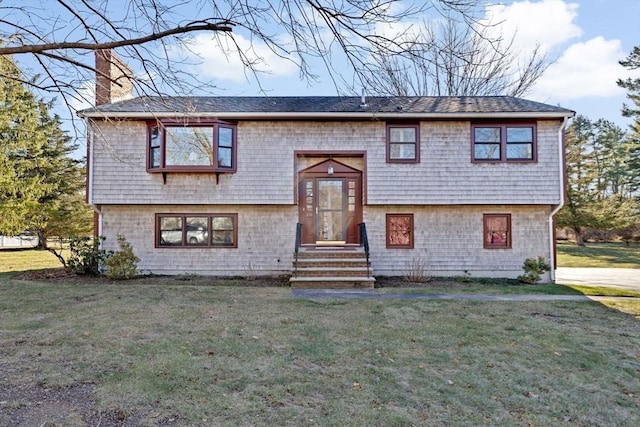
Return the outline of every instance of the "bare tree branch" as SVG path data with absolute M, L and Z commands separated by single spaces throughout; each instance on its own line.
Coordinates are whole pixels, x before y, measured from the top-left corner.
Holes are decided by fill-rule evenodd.
M 231 32 L 234 23 L 228 22 L 218 23 L 202 23 L 194 22 L 190 23 L 186 26 L 178 27 L 155 33 L 142 37 L 131 39 L 100 43 L 66 42 L 57 42 L 38 45 L 25 45 L 13 47 L 0 47 L 0 55 L 7 55 L 29 53 L 40 53 L 52 50 L 79 49 L 92 51 L 118 48 L 118 47 L 138 45 L 165 38 L 173 35 L 189 33 L 199 31 L 216 31 Z
M 377 52 L 373 55 L 380 72 L 369 75 L 368 83 L 376 92 L 391 95 L 435 95 L 440 96 L 499 95 L 522 96 L 528 92 L 550 63 L 546 55 L 542 53 L 539 47 L 534 47 L 528 56 L 514 50 L 515 35 L 506 42 L 502 37 L 489 37 L 487 28 L 479 24 L 471 26 L 449 19 L 437 26 L 425 22 L 415 36 L 415 41 L 410 49 L 413 54 L 408 61 L 406 55 L 390 55 L 386 52 Z
M 58 0 L 54 2 L 25 2 L 21 0 L 2 0 L 0 7 L 0 55 L 32 56 L 33 69 L 24 69 L 24 81 L 30 81 L 33 87 L 62 96 L 63 100 L 93 104 L 92 95 L 86 92 L 87 83 L 92 82 L 96 74 L 93 51 L 117 48 L 117 54 L 135 70 L 134 90 L 137 95 L 202 94 L 220 90 L 219 85 L 192 67 L 199 66 L 197 52 L 203 52 L 194 44 L 196 34 L 210 34 L 212 47 L 221 52 L 220 67 L 226 59 L 238 59 L 243 63 L 246 80 L 257 82 L 264 93 L 260 75 L 270 72 L 265 67 L 265 52 L 297 66 L 300 78 L 311 83 L 318 79 L 323 67 L 339 92 L 359 93 L 362 86 L 374 87 L 375 76 L 382 74 L 380 64 L 371 59 L 380 54 L 395 62 L 408 74 L 407 65 L 420 59 L 425 53 L 434 52 L 434 38 L 417 39 L 410 37 L 414 31 L 405 22 L 417 22 L 427 14 L 454 19 L 462 26 L 477 22 L 473 14 L 478 8 L 477 0 L 343 0 L 331 2 L 316 0 L 132 0 L 123 3 L 106 0 Z M 463 45 L 451 43 L 448 55 L 435 55 L 432 60 L 445 64 L 463 56 L 455 51 Z M 416 66 L 421 74 L 442 81 L 443 75 L 435 75 L 428 67 Z M 395 33 L 386 33 L 383 28 L 395 26 Z M 398 86 L 404 80 L 397 77 Z M 440 87 L 430 82 L 429 87 Z

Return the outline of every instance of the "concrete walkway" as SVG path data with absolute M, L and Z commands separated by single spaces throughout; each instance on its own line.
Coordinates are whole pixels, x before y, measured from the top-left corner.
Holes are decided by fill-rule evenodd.
M 587 286 L 592 286 L 613 287 L 622 289 L 640 291 L 640 269 L 599 268 L 565 268 L 561 267 L 556 270 L 556 283 L 561 284 L 571 284 Z

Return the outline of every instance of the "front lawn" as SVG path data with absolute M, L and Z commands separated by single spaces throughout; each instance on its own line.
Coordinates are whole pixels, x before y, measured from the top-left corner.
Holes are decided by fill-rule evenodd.
M 188 280 L 167 285 L 155 285 L 153 279 L 109 284 L 19 281 L 5 276 L 0 282 L 0 425 L 174 425 L 178 426 L 209 425 L 359 425 L 363 426 L 458 425 L 597 425 L 640 426 L 640 324 L 637 319 L 595 302 L 557 302 L 295 299 L 285 287 L 253 287 L 195 286 Z
M 2 249 L 0 252 L 0 273 L 13 272 L 19 272 L 27 270 L 38 270 L 52 268 L 57 268 L 61 267 L 60 261 L 52 254 L 46 250 L 32 249 Z
M 581 247 L 569 242 L 557 243 L 557 259 L 559 267 L 588 267 L 611 268 L 640 268 L 640 246 L 636 244 L 627 247 L 624 243 L 587 243 L 585 247 Z

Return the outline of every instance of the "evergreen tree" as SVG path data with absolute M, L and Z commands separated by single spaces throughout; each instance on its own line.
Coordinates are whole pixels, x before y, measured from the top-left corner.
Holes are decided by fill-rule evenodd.
M 556 214 L 556 226 L 561 227 L 569 227 L 574 231 L 576 242 L 579 246 L 584 246 L 583 232 L 586 228 L 594 226 L 596 222 L 596 211 L 595 207 L 598 198 L 595 189 L 598 177 L 593 148 L 594 142 L 594 125 L 587 117 L 579 115 L 571 123 L 567 129 L 565 141 L 566 149 L 566 170 L 567 182 L 565 206 Z
M 595 136 L 593 149 L 597 168 L 599 197 L 603 199 L 614 195 L 626 199 L 630 199 L 637 188 L 636 183 L 640 170 L 634 169 L 633 164 L 633 153 L 638 151 L 637 142 L 611 121 L 600 119 L 594 123 Z
M 633 117 L 635 121 L 631 124 L 628 137 L 629 141 L 629 170 L 635 172 L 630 179 L 631 189 L 637 197 L 639 196 L 640 188 L 640 78 L 633 79 L 629 78 L 625 80 L 619 79 L 616 84 L 628 91 L 627 96 L 634 106 L 624 104 L 622 110 L 622 115 L 626 117 Z M 626 60 L 620 62 L 621 65 L 630 70 L 640 69 L 640 46 L 635 46 Z
M 565 206 L 556 216 L 556 222 L 559 227 L 571 227 L 575 232 L 577 245 L 584 245 L 583 233 L 586 228 L 617 230 L 623 236 L 630 237 L 633 231 L 640 223 L 640 79 L 629 78 L 625 80 L 619 79 L 616 84 L 628 91 L 627 97 L 633 105 L 623 104 L 622 115 L 634 119 L 628 131 L 624 131 L 613 123 L 603 119 L 593 122 L 582 116 L 576 117 L 568 127 L 566 137 L 567 195 Z M 636 46 L 625 60 L 619 63 L 630 70 L 640 69 L 640 46 Z
M 635 215 L 635 221 L 627 227 L 622 230 L 624 235 L 628 238 L 633 234 L 633 229 L 640 230 L 640 118 L 640 78 L 633 79 L 629 78 L 625 80 L 618 80 L 618 85 L 628 91 L 627 96 L 634 106 L 630 106 L 624 103 L 622 110 L 622 115 L 626 117 L 632 117 L 635 121 L 630 125 L 627 137 L 626 152 L 627 156 L 628 184 L 631 197 L 634 197 L 636 202 L 633 208 Z M 620 61 L 621 65 L 630 70 L 640 69 L 640 46 L 635 46 L 625 61 Z
M 22 74 L 10 56 L 0 56 L 0 153 L 0 235 L 16 235 L 26 232 L 38 235 L 40 246 L 55 253 L 47 244 L 47 238 L 54 236 L 65 237 L 69 235 L 89 231 L 92 225 L 91 212 L 83 200 L 84 174 L 83 161 L 74 159 L 69 156 L 77 147 L 61 129 L 59 117 L 49 114 L 50 105 L 40 100 L 20 82 Z M 58 257 L 64 264 L 64 260 L 56 253 Z
M 640 134 L 640 78 L 633 79 L 628 77 L 626 80 L 618 79 L 617 84 L 628 91 L 627 97 L 630 99 L 634 106 L 623 105 L 622 115 L 626 117 L 635 117 L 635 124 L 632 126 L 635 128 L 636 132 Z M 618 62 L 624 67 L 630 70 L 640 69 L 640 46 L 635 46 L 629 55 L 626 60 Z
M 565 140 L 566 150 L 566 168 L 567 184 L 565 205 L 556 216 L 556 224 L 560 227 L 570 227 L 574 232 L 577 244 L 584 247 L 584 231 L 588 229 L 625 231 L 633 228 L 638 222 L 638 212 L 637 199 L 634 195 L 633 180 L 637 178 L 639 172 L 633 169 L 630 153 L 634 147 L 623 130 L 611 122 L 602 119 L 594 122 L 583 116 L 577 116 L 568 127 Z

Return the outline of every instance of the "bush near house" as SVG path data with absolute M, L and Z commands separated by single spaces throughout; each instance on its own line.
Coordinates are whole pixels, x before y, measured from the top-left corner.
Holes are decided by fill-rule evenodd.
M 103 261 L 106 268 L 106 274 L 109 279 L 130 279 L 136 277 L 138 273 L 137 269 L 137 265 L 140 260 L 134 253 L 131 245 L 122 234 L 117 234 L 117 241 L 120 249 L 112 253 Z

